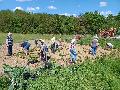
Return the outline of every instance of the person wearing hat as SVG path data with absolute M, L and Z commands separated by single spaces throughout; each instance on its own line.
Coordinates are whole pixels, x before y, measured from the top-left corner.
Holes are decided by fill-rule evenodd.
M 9 32 L 7 36 L 6 43 L 8 49 L 8 53 L 7 56 L 12 56 L 12 48 L 13 44 L 12 33 Z
M 56 54 L 54 53 L 56 52 L 58 48 L 58 44 L 55 39 L 55 38 L 54 36 L 51 40 L 52 44 L 51 43 L 51 48 L 50 48 L 52 53 Z
M 47 56 L 48 58 L 47 54 L 48 50 L 48 46 L 46 45 L 44 40 L 40 40 L 41 42 L 41 48 L 40 46 L 41 50 L 40 53 L 40 57 L 42 61 L 47 61 L 48 60 Z
M 112 49 L 113 48 L 113 44 L 111 43 L 106 43 L 106 49 Z
M 75 64 L 77 57 L 77 52 L 75 48 L 76 42 L 76 40 L 74 39 L 72 39 L 70 47 L 70 51 L 69 49 L 70 53 L 71 62 L 74 62 Z
M 26 40 L 27 41 L 25 41 L 21 44 L 21 48 L 22 47 L 25 54 L 28 55 L 29 49 L 31 44 Z
M 91 49 L 90 49 L 93 56 L 97 55 L 96 54 L 97 47 L 99 46 L 98 39 L 97 35 L 96 37 L 95 35 L 94 37 L 91 44 Z

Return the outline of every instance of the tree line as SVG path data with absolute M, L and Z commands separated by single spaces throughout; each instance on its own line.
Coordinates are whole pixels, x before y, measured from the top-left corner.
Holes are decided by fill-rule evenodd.
M 72 16 L 68 16 L 55 14 L 37 13 L 33 13 L 27 12 L 20 10 L 10 11 L 12 10 L 1 10 L 0 13 L 0 32 L 4 32 L 5 33 L 9 32 L 18 33 L 22 33 L 24 34 L 29 33 L 52 34 L 76 34 L 74 33 L 81 34 L 94 34 L 100 32 L 100 30 L 108 29 L 112 27 L 119 29 L 120 25 L 120 13 L 119 13 L 115 16 L 114 16 L 111 14 L 110 14 L 106 17 L 102 15 L 98 12 L 97 11 L 93 12 L 87 12 L 83 14 L 81 14 L 77 17 Z

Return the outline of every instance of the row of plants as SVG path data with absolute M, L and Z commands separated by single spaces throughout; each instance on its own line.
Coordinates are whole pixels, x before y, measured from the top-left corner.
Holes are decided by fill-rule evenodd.
M 91 61 L 93 60 L 87 60 L 81 64 L 77 64 L 63 68 L 63 67 L 56 64 L 57 63 L 50 62 L 46 62 L 44 66 L 45 67 L 34 69 L 36 70 L 30 70 L 29 68 L 25 67 L 11 67 L 7 65 L 4 65 L 4 71 L 6 74 L 6 76 L 0 78 L 0 88 L 3 90 L 119 90 L 120 88 L 120 57 L 118 57 L 119 52 L 120 54 L 119 49 L 118 51 L 112 52 L 110 55 L 106 56 L 106 55 L 102 57 L 98 58 L 93 62 Z

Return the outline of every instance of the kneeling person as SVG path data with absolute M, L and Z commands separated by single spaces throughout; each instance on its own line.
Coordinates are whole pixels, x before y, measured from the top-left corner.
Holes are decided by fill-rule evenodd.
M 106 49 L 112 49 L 113 47 L 114 46 L 110 43 L 106 43 Z

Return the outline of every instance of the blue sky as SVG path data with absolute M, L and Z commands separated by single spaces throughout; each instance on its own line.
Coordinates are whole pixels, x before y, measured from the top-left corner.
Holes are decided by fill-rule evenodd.
M 69 16 L 69 15 L 73 15 L 75 16 L 88 11 L 94 11 L 96 10 L 100 12 L 101 14 L 106 15 L 111 14 L 116 15 L 119 11 L 120 13 L 120 0 L 0 0 L 0 10 L 4 10 L 8 9 L 12 10 L 19 9 L 24 10 L 29 12 L 40 13 L 58 14 L 61 14 Z

